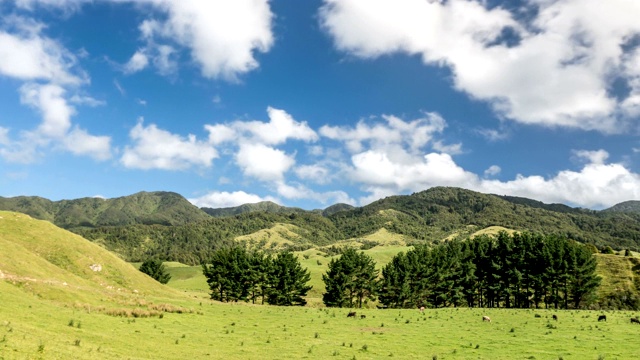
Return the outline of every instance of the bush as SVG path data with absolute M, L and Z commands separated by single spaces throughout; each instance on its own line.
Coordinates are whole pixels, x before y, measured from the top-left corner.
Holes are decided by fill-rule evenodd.
M 154 259 L 148 259 L 141 265 L 139 270 L 144 273 L 148 275 L 160 283 L 165 284 L 170 280 L 171 276 L 167 273 L 162 261 Z

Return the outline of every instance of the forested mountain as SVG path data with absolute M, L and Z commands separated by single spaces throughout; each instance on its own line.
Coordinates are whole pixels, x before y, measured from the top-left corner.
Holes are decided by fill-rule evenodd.
M 224 217 L 233 216 L 246 213 L 256 212 L 279 213 L 306 213 L 306 210 L 299 208 L 282 206 L 270 201 L 265 201 L 261 202 L 249 204 L 244 204 L 236 207 L 218 208 L 212 208 L 206 207 L 200 208 L 206 213 L 214 217 Z
M 205 220 L 209 218 L 207 214 L 180 195 L 172 192 L 140 192 L 133 195 L 111 199 L 93 198 L 84 198 L 72 200 L 51 201 L 43 198 L 22 196 L 9 198 L 0 197 L 0 210 L 14 211 L 24 213 L 38 219 L 47 220 L 62 228 L 69 229 L 80 227 L 121 226 L 139 224 L 149 224 L 178 225 Z
M 640 201 L 635 201 L 631 200 L 633 201 L 626 201 L 615 205 L 607 209 L 603 210 L 603 212 L 616 212 L 633 213 L 640 214 Z
M 272 228 L 279 224 L 290 224 L 291 234 L 283 233 L 289 248 L 298 249 L 330 245 L 341 240 L 361 238 L 383 229 L 415 242 L 432 242 L 454 237 L 466 237 L 479 230 L 492 226 L 501 226 L 512 230 L 561 235 L 581 242 L 594 244 L 598 247 L 610 246 L 615 249 L 640 249 L 640 214 L 583 210 L 569 211 L 554 211 L 545 209 L 541 206 L 531 206 L 521 198 L 508 198 L 456 188 L 438 187 L 407 196 L 390 196 L 363 207 L 342 210 L 325 217 L 315 212 L 301 212 L 297 209 L 290 212 L 255 211 L 176 226 L 160 226 L 136 225 L 75 230 L 85 237 L 102 243 L 131 261 L 139 261 L 148 256 L 157 256 L 167 260 L 174 260 L 193 264 L 205 259 L 216 249 L 241 236 Z

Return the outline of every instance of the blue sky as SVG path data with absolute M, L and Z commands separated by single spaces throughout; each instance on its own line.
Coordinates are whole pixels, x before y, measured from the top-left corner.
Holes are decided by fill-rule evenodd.
M 457 186 L 483 192 L 521 196 L 599 210 L 625 200 L 640 199 L 638 122 L 640 109 L 640 1 L 616 0 L 547 0 L 492 1 L 450 0 L 199 1 L 139 0 L 0 0 L 0 196 L 36 195 L 55 200 L 97 196 L 111 198 L 143 191 L 175 191 L 199 206 L 224 207 L 265 200 L 308 209 L 324 208 L 339 201 L 361 206 L 386 196 L 416 192 L 435 186 Z

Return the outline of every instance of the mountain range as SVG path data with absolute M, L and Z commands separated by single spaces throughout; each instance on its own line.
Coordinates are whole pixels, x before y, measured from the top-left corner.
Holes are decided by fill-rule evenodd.
M 408 243 L 415 241 L 433 242 L 448 238 L 469 236 L 479 230 L 495 226 L 513 230 L 559 234 L 601 248 L 609 246 L 615 249 L 640 249 L 640 201 L 628 201 L 602 211 L 574 208 L 561 204 L 547 204 L 526 198 L 488 194 L 452 187 L 436 187 L 409 195 L 390 196 L 362 207 L 355 207 L 345 204 L 337 204 L 322 210 L 307 210 L 281 206 L 270 201 L 220 209 L 198 208 L 180 195 L 172 192 L 142 192 L 114 199 L 86 198 L 72 200 L 52 201 L 43 198 L 23 196 L 10 198 L 0 197 L 0 210 L 21 212 L 80 234 L 117 252 L 127 260 L 138 261 L 145 257 L 153 256 L 190 263 L 202 262 L 214 249 L 243 237 L 280 226 L 278 232 L 286 241 L 286 246 L 296 249 L 330 245 L 345 240 L 363 238 L 383 230 L 388 234 L 400 236 Z M 265 239 L 272 235 L 262 234 Z

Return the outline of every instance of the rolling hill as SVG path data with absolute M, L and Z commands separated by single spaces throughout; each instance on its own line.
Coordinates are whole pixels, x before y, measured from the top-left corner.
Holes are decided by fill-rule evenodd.
M 486 228 L 500 227 L 512 230 L 558 234 L 585 243 L 590 243 L 600 248 L 610 246 L 615 249 L 640 250 L 640 214 L 617 212 L 601 212 L 578 209 L 570 210 L 558 205 L 544 206 L 532 200 L 486 194 L 457 188 L 438 187 L 405 196 L 391 196 L 358 208 L 345 207 L 327 216 L 318 213 L 295 210 L 290 212 L 268 211 L 275 209 L 272 204 L 264 204 L 268 210 L 244 212 L 234 216 L 215 217 L 182 225 L 149 225 L 105 226 L 93 228 L 75 228 L 75 232 L 116 252 L 129 261 L 141 261 L 150 256 L 157 256 L 166 260 L 197 264 L 207 259 L 215 249 L 243 239 L 255 243 L 273 244 L 269 237 L 279 236 L 277 248 L 287 247 L 293 250 L 302 250 L 313 247 L 324 246 L 350 239 L 361 244 L 366 243 L 357 239 L 365 239 L 383 230 L 394 236 L 401 236 L 406 244 L 414 242 L 433 242 L 460 237 L 464 238 Z
M 63 228 L 68 229 L 80 227 L 119 226 L 142 224 L 180 225 L 197 221 L 206 220 L 209 216 L 180 195 L 172 192 L 140 192 L 133 195 L 111 199 L 93 198 L 84 198 L 72 200 L 51 201 L 43 198 L 23 196 L 8 198 L 0 197 L 0 210 L 20 212 L 38 219 L 47 220 Z

